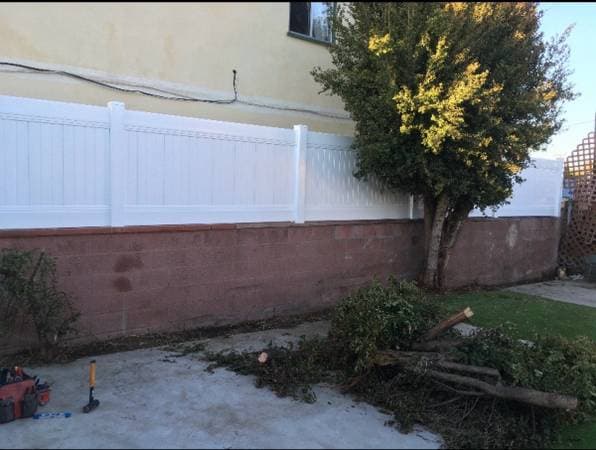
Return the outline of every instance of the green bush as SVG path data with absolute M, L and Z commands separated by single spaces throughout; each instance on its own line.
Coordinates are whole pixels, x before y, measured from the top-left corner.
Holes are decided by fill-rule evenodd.
M 0 333 L 5 335 L 30 326 L 35 330 L 39 348 L 46 359 L 51 359 L 54 351 L 63 338 L 76 332 L 74 326 L 79 317 L 79 313 L 75 311 L 69 296 L 58 288 L 57 283 L 54 259 L 42 252 L 35 250 L 30 251 L 10 249 L 3 249 L 0 253 Z
M 420 336 L 440 320 L 441 311 L 438 303 L 430 300 L 413 282 L 399 282 L 391 277 L 385 286 L 376 281 L 342 300 L 338 305 L 332 319 L 330 337 L 341 349 L 341 353 L 345 358 L 345 364 L 352 367 L 355 372 L 361 372 L 367 369 L 378 350 L 393 348 L 407 349 Z

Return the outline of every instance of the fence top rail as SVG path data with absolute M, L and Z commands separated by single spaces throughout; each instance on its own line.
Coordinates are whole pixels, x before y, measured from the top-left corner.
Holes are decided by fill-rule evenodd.
M 139 131 L 172 134 L 219 136 L 226 138 L 244 138 L 283 145 L 295 145 L 294 133 L 292 129 L 214 120 L 139 111 L 131 110 L 126 110 L 124 118 L 125 128 L 131 131 Z
M 29 122 L 40 122 L 77 125 L 104 128 L 109 128 L 109 110 L 105 107 L 84 104 L 52 101 L 10 96 L 0 96 L 0 114 L 3 118 L 15 120 L 25 120 Z
M 561 159 L 554 159 L 534 157 L 530 166 L 529 167 L 530 169 L 533 168 L 545 170 L 550 170 L 558 172 L 561 171 L 561 176 L 563 171 L 564 161 Z
M 318 148 L 316 147 L 342 150 L 351 150 L 351 146 L 353 139 L 349 136 L 318 132 L 309 131 L 307 142 L 307 146 L 313 148 Z

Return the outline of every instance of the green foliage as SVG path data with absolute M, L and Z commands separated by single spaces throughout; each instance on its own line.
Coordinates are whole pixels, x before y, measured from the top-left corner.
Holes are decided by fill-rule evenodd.
M 353 367 L 355 373 L 368 369 L 372 359 L 379 349 L 396 348 L 406 349 L 423 333 L 435 324 L 440 315 L 440 309 L 437 302 L 431 302 L 417 286 L 410 282 L 399 282 L 390 277 L 386 287 L 375 281 L 369 286 L 360 289 L 344 299 L 338 304 L 332 319 L 330 338 L 342 348 L 341 353 L 346 359 L 346 364 Z
M 291 342 L 288 347 L 276 347 L 270 346 L 265 350 L 268 354 L 268 362 L 264 364 L 259 363 L 257 359 L 260 352 L 219 354 L 215 353 L 207 353 L 205 357 L 211 363 L 206 370 L 210 371 L 218 367 L 226 367 L 240 374 L 257 376 L 255 383 L 256 387 L 261 388 L 268 385 L 279 397 L 289 397 L 309 403 L 314 403 L 317 399 L 311 385 L 324 381 L 334 382 L 338 379 L 331 370 L 334 363 L 333 352 L 327 340 L 318 338 L 306 339 L 302 338 L 295 347 Z
M 74 325 L 78 319 L 79 313 L 75 311 L 67 294 L 60 290 L 57 285 L 55 261 L 43 252 L 8 249 L 3 249 L 0 253 L 0 332 L 5 335 L 20 328 L 33 327 L 36 333 L 40 349 L 50 358 L 53 349 L 59 344 L 61 339 L 75 332 Z
M 535 2 L 500 3 L 496 2 L 474 2 L 464 3 L 426 2 L 366 3 L 353 2 L 339 7 L 333 24 L 336 41 L 330 48 L 333 67 L 328 69 L 315 68 L 313 75 L 325 91 L 340 96 L 356 124 L 355 148 L 358 152 L 358 176 L 376 178 L 389 188 L 421 195 L 431 204 L 443 195 L 449 198 L 449 208 L 468 210 L 474 207 L 482 208 L 503 203 L 512 191 L 513 183 L 522 181 L 518 173 L 529 164 L 529 151 L 540 149 L 562 125 L 561 105 L 574 96 L 568 82 L 566 35 L 547 43 L 540 31 L 541 14 Z
M 588 415 L 596 413 L 596 342 L 586 337 L 580 337 L 569 339 L 559 336 L 536 336 L 529 342 L 511 338 L 502 328 L 482 330 L 458 350 L 462 362 L 469 364 L 492 367 L 500 371 L 506 383 L 549 392 L 554 392 L 576 396 L 579 401 L 579 412 L 584 418 Z

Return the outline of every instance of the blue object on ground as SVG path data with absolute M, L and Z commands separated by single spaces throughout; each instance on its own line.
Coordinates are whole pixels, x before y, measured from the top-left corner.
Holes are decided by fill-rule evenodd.
M 72 414 L 69 412 L 45 412 L 43 413 L 37 413 L 33 415 L 34 420 L 35 419 L 44 419 L 63 418 L 67 418 L 71 417 Z

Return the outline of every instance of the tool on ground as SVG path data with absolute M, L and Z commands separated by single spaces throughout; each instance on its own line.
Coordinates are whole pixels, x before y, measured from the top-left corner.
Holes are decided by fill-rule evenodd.
M 49 392 L 50 388 L 47 383 L 39 386 L 39 378 L 29 376 L 21 367 L 16 366 L 12 368 L 0 368 L 0 424 L 12 421 L 16 419 L 31 417 L 36 413 L 39 405 L 43 405 L 49 401 Z M 44 396 L 43 401 L 40 401 L 39 394 L 39 387 L 41 387 L 44 392 Z
M 95 386 L 95 381 L 96 361 L 92 360 L 90 364 L 89 383 L 89 400 L 88 404 L 83 407 L 83 412 L 88 413 L 92 411 L 98 407 L 100 403 L 98 399 L 94 399 L 93 394 Z
M 38 413 L 33 415 L 33 419 L 48 419 L 63 418 L 67 418 L 71 417 L 72 414 L 69 412 L 48 412 L 44 413 Z
M 36 389 L 38 396 L 38 402 L 40 406 L 44 406 L 45 405 L 49 402 L 50 398 L 50 393 L 51 389 L 48 383 L 46 383 L 40 384 L 38 379 L 36 382 Z

